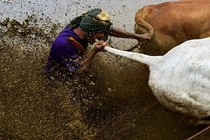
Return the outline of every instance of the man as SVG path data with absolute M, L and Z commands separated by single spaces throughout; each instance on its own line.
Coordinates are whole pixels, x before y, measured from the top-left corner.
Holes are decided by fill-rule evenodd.
M 49 80 L 59 77 L 61 79 L 65 79 L 70 77 L 76 73 L 80 73 L 87 69 L 91 64 L 92 61 L 97 53 L 103 50 L 103 49 L 107 44 L 105 41 L 108 35 L 115 36 L 113 37 L 131 38 L 139 40 L 142 39 L 149 39 L 148 37 L 137 34 L 127 32 L 127 31 L 112 27 L 112 23 L 110 21 L 108 13 L 97 8 L 92 10 L 91 10 L 72 20 L 69 25 L 67 25 L 65 29 L 61 32 L 52 44 L 45 72 Z M 95 46 L 85 55 L 84 54 L 89 44 L 94 44 L 95 42 Z

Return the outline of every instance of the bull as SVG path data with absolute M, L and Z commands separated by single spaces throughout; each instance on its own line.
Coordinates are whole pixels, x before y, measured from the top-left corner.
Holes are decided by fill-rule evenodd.
M 175 47 L 168 52 L 164 55 L 160 56 L 150 56 L 145 54 L 133 52 L 119 50 L 106 46 L 104 49 L 109 52 L 117 55 L 126 57 L 147 65 L 150 71 L 148 83 L 153 92 L 154 95 L 161 104 L 172 111 L 181 113 L 191 117 L 200 119 L 210 117 L 210 61 L 210 38 L 205 38 L 203 39 L 197 39 L 189 40 Z M 208 120 L 208 125 L 210 124 Z
M 183 0 L 176 2 L 165 2 L 160 4 L 154 5 L 149 5 L 142 8 L 138 10 L 135 16 L 135 25 L 134 29 L 135 33 L 146 35 L 152 39 L 143 41 L 139 41 L 139 45 L 141 46 L 142 51 L 146 54 L 155 55 L 159 55 L 164 54 L 174 47 L 182 43 L 187 40 L 194 39 L 204 38 L 210 36 L 210 0 L 200 0 L 202 1 L 194 0 Z

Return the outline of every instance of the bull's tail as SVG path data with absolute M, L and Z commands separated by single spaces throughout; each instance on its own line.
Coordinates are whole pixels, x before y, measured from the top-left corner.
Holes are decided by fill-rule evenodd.
M 157 65 L 162 58 L 162 56 L 151 56 L 139 53 L 124 51 L 113 48 L 106 46 L 105 46 L 104 50 L 106 50 L 106 51 L 114 54 L 117 55 L 125 57 L 139 62 L 145 64 L 149 66 L 152 66 Z
M 144 34 L 147 35 L 150 37 L 152 37 L 154 34 L 154 28 L 147 22 L 143 19 L 143 16 L 147 16 L 146 15 L 148 11 L 147 10 L 149 9 L 145 9 L 148 7 L 144 7 L 144 8 L 139 9 L 135 16 L 135 20 L 136 24 L 135 26 L 141 26 L 147 30 L 149 32 Z M 135 31 L 137 34 L 138 29 L 137 28 L 139 27 L 135 27 Z

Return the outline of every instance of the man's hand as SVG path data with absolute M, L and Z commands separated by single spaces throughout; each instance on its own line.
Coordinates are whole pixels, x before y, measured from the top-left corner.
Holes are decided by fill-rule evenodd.
M 96 52 L 103 51 L 105 46 L 109 45 L 107 44 L 108 43 L 102 40 L 98 41 L 96 41 L 94 49 Z
M 80 73 L 87 69 L 89 67 L 90 67 L 91 64 L 95 56 L 99 51 L 103 51 L 105 46 L 107 46 L 107 43 L 105 41 L 101 40 L 100 41 L 96 41 L 95 46 L 91 49 L 80 63 L 80 67 L 77 71 L 77 73 Z

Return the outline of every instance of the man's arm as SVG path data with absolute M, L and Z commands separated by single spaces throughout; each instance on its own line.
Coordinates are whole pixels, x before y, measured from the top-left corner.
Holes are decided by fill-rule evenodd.
M 80 68 L 75 72 L 77 73 L 81 73 L 86 70 L 90 67 L 94 58 L 97 53 L 103 50 L 106 45 L 106 42 L 105 42 L 101 40 L 102 41 L 98 41 L 95 46 L 95 47 L 90 50 L 87 54 L 85 58 L 80 62 Z
M 122 29 L 114 27 L 111 27 L 111 29 L 109 35 L 116 37 L 125 38 L 130 38 L 140 40 L 150 39 L 152 38 L 144 34 L 140 35 L 142 34 L 138 34 L 132 33 Z

